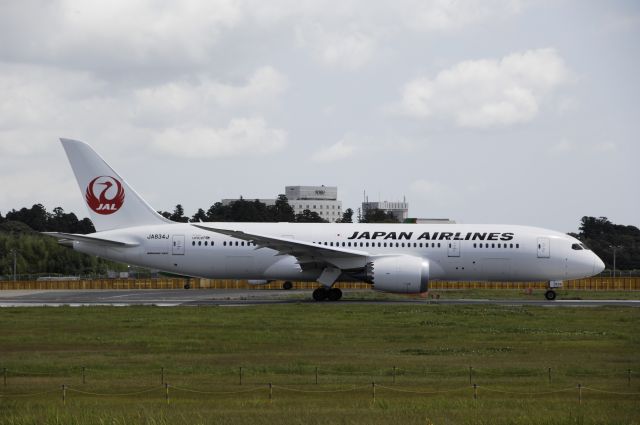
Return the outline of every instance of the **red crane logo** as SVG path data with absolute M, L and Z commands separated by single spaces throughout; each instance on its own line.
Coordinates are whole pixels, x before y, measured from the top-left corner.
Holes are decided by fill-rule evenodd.
M 98 176 L 89 183 L 86 190 L 85 198 L 88 205 L 93 211 L 99 214 L 106 215 L 113 214 L 121 208 L 124 202 L 125 192 L 121 182 L 115 178 L 110 176 Z M 98 193 L 96 191 L 100 189 L 99 185 L 105 187 Z

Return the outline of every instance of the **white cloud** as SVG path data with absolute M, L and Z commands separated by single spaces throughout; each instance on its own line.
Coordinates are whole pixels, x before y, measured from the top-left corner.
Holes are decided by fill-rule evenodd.
M 402 7 L 402 14 L 409 27 L 418 31 L 447 31 L 459 29 L 477 22 L 485 21 L 495 18 L 504 18 L 520 12 L 523 3 L 518 0 L 468 0 L 462 1 L 440 0 L 409 0 L 404 2 L 400 2 L 398 7 Z
M 179 125 L 188 122 L 198 122 L 205 123 L 210 120 L 215 108 L 258 108 L 271 106 L 287 88 L 287 78 L 281 73 L 268 65 L 257 69 L 244 85 L 225 84 L 208 76 L 200 76 L 194 80 L 175 81 L 159 85 L 142 88 L 135 91 L 132 112 L 133 118 L 142 125 Z
M 553 154 L 558 155 L 564 154 L 573 151 L 575 148 L 575 144 L 570 141 L 566 139 L 562 139 L 560 142 L 554 145 L 549 149 L 549 153 Z
M 336 143 L 326 148 L 324 148 L 314 153 L 312 157 L 313 160 L 319 162 L 327 162 L 346 159 L 352 156 L 356 152 L 357 148 L 344 139 L 342 139 Z
M 197 127 L 190 127 L 183 130 L 171 128 L 157 134 L 153 140 L 151 147 L 162 153 L 185 158 L 217 158 L 241 156 L 253 156 L 269 154 L 281 150 L 287 144 L 287 135 L 284 130 L 269 128 L 263 118 L 238 118 L 231 120 L 227 128 Z
M 296 27 L 296 43 L 299 48 L 308 49 L 316 60 L 326 66 L 339 69 L 356 70 L 368 63 L 372 58 L 376 50 L 376 42 L 374 38 L 360 30 L 353 28 L 337 31 L 329 31 L 319 24 Z
M 440 183 L 423 179 L 419 179 L 414 181 L 410 185 L 410 190 L 411 192 L 420 196 L 425 196 L 429 197 L 434 196 L 439 196 L 445 192 L 445 187 Z
M 616 152 L 618 148 L 616 144 L 614 142 L 610 141 L 605 141 L 603 142 L 597 143 L 591 146 L 594 153 L 605 154 Z
M 3 4 L 0 20 L 0 36 L 3 40 L 0 50 L 4 55 L 32 61 L 61 61 L 96 70 L 154 65 L 179 66 L 185 63 L 201 63 L 210 61 L 209 49 L 218 42 L 221 31 L 234 27 L 242 21 L 243 13 L 239 2 L 231 0 L 187 0 L 179 2 L 159 2 L 151 0 L 118 0 L 103 2 L 76 0 L 65 0 L 46 2 L 28 0 L 9 4 Z M 21 38 L 27 38 L 29 43 L 21 42 Z M 25 24 L 30 31 L 25 34 Z
M 286 90 L 288 84 L 287 79 L 283 74 L 271 67 L 267 66 L 258 69 L 251 77 L 245 86 L 226 85 L 218 82 L 212 82 L 205 85 L 205 96 L 209 96 L 219 104 L 223 106 L 252 105 L 264 103 L 276 99 L 280 94 Z
M 538 49 L 509 55 L 499 60 L 488 59 L 463 61 L 446 70 L 440 71 L 434 78 L 422 77 L 409 82 L 404 86 L 401 104 L 397 109 L 400 113 L 419 118 L 441 117 L 454 120 L 459 126 L 477 128 L 508 125 L 530 121 L 537 115 L 542 104 L 553 91 L 570 80 L 570 74 L 562 59 L 554 49 Z

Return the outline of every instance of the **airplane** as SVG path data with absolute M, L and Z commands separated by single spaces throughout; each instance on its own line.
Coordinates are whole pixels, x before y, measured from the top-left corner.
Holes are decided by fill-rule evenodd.
M 554 300 L 563 280 L 590 277 L 604 270 L 604 262 L 580 241 L 564 233 L 535 227 L 499 224 L 389 224 L 347 223 L 276 223 L 202 222 L 176 223 L 160 215 L 85 142 L 62 138 L 62 143 L 96 230 L 94 234 L 45 233 L 57 238 L 61 244 L 82 252 L 111 260 L 181 275 L 213 279 L 245 279 L 254 285 L 279 280 L 291 285 L 290 281 L 310 281 L 320 284 L 312 293 L 314 301 L 338 301 L 343 293 L 334 284 L 339 281 L 365 281 L 378 291 L 406 294 L 425 293 L 431 280 L 478 281 L 548 281 L 546 299 Z

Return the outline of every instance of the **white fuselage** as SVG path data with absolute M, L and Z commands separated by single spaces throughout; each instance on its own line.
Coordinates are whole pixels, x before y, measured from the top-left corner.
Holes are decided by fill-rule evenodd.
M 545 281 L 583 278 L 599 273 L 604 267 L 602 262 L 591 250 L 579 248 L 580 242 L 571 236 L 542 228 L 508 225 L 418 224 L 329 224 L 292 223 L 198 223 L 198 225 L 268 235 L 330 247 L 364 252 L 372 257 L 388 255 L 408 255 L 428 260 L 431 279 L 444 280 L 512 281 Z M 74 248 L 80 251 L 117 261 L 173 273 L 207 278 L 236 279 L 316 281 L 322 269 L 302 269 L 293 255 L 278 255 L 272 248 L 259 248 L 247 241 L 198 228 L 188 223 L 177 223 L 124 228 L 96 233 L 90 236 L 127 241 L 138 245 L 130 247 L 101 246 L 80 241 L 74 242 Z M 340 280 L 353 280 L 348 276 L 342 275 Z

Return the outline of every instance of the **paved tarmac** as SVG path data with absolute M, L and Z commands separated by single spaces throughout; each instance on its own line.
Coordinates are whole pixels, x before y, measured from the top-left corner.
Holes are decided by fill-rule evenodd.
M 186 290 L 179 289 L 175 290 L 10 290 L 0 291 L 0 307 L 57 306 L 123 306 L 146 305 L 167 307 L 180 306 L 233 306 L 302 303 L 315 303 L 311 298 L 311 291 L 293 290 L 289 291 L 281 290 Z M 592 307 L 609 306 L 640 307 L 640 300 L 564 300 L 546 301 L 541 294 L 540 299 L 495 299 L 465 299 L 385 298 L 383 294 L 378 298 L 372 298 L 372 291 L 345 290 L 343 299 L 335 304 L 377 304 L 381 305 L 426 304 L 459 305 L 488 305 L 566 307 Z

